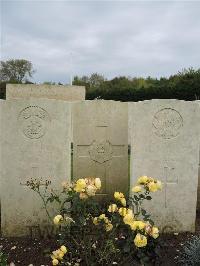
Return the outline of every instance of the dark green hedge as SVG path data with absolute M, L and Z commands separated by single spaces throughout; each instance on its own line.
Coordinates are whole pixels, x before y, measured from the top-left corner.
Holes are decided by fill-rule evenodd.
M 5 99 L 6 97 L 6 82 L 0 82 L 0 99 Z
M 86 99 L 93 99 L 98 98 L 110 100 L 131 101 L 139 101 L 153 99 L 175 99 L 186 100 L 190 101 L 200 99 L 200 72 L 196 72 L 190 75 L 180 75 L 170 77 L 169 79 L 151 80 L 144 86 L 139 87 L 135 86 L 134 82 L 124 77 L 118 79 L 118 83 L 116 80 L 106 81 L 104 82 L 97 88 L 86 86 Z

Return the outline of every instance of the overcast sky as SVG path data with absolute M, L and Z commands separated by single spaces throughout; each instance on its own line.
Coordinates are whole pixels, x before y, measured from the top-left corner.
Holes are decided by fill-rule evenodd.
M 30 60 L 37 71 L 34 75 L 34 82 L 52 81 L 65 83 L 69 82 L 70 72 L 74 75 L 88 75 L 95 72 L 102 74 L 109 79 L 119 75 L 152 77 L 168 76 L 175 73 L 184 68 L 193 67 L 200 68 L 200 1 L 191 2 L 171 1 L 86 1 L 8 1 L 1 1 L 1 59 L 22 58 Z

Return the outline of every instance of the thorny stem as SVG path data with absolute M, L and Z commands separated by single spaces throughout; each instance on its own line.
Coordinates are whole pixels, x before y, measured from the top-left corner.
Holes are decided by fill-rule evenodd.
M 37 192 L 41 199 L 42 199 L 44 206 L 44 208 L 48 217 L 51 222 L 52 220 L 52 218 L 47 208 L 47 201 L 45 201 L 45 196 L 42 196 L 42 195 L 39 190 Z M 45 192 L 46 194 L 46 191 Z
M 85 260 L 86 265 L 90 266 L 88 263 L 87 252 L 83 252 L 86 254 L 84 254 Z M 83 239 L 84 245 L 86 243 L 85 232 L 85 230 L 83 230 Z

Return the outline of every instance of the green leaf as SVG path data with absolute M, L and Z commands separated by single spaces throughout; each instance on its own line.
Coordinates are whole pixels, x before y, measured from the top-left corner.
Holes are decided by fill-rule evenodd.
M 139 201 L 139 198 L 135 195 L 134 194 L 134 199 L 137 201 Z
M 153 198 L 151 196 L 147 196 L 146 198 L 147 200 L 151 200 Z
M 154 224 L 153 220 L 149 219 L 148 221 L 149 221 L 151 225 L 155 225 Z M 150 215 L 149 214 L 149 216 L 150 216 Z
M 52 203 L 54 201 L 54 197 L 49 197 L 47 200 L 47 204 L 48 202 Z
M 147 212 L 145 211 L 147 210 L 141 209 L 141 212 L 143 216 L 145 216 Z
M 123 249 L 125 253 L 131 252 L 130 251 L 130 246 L 129 245 L 125 245 Z
M 59 202 L 57 203 L 61 203 L 61 202 L 58 196 L 54 197 L 55 201 Z

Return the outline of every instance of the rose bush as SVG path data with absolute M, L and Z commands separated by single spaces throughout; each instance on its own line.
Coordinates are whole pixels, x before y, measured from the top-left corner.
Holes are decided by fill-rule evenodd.
M 156 250 L 158 242 L 159 230 L 154 224 L 150 216 L 143 207 L 143 200 L 151 200 L 151 193 L 161 190 L 162 184 L 160 181 L 151 177 L 143 176 L 138 178 L 137 183 L 131 190 L 132 192 L 130 197 L 126 197 L 122 192 L 116 191 L 113 196 L 113 199 L 106 203 L 99 200 L 95 196 L 101 188 L 101 179 L 89 177 L 79 179 L 75 182 L 70 184 L 63 182 L 61 192 L 57 192 L 52 189 L 45 189 L 45 194 L 42 193 L 40 184 L 36 186 L 37 182 L 32 180 L 29 183 L 30 188 L 37 192 L 42 199 L 48 216 L 50 216 L 47 205 L 55 201 L 59 203 L 59 210 L 57 215 L 50 219 L 59 230 L 58 239 L 59 248 L 51 253 L 52 265 L 110 265 L 114 264 L 121 265 L 131 265 L 134 263 L 154 263 L 156 259 Z M 51 192 L 47 196 L 47 191 Z

